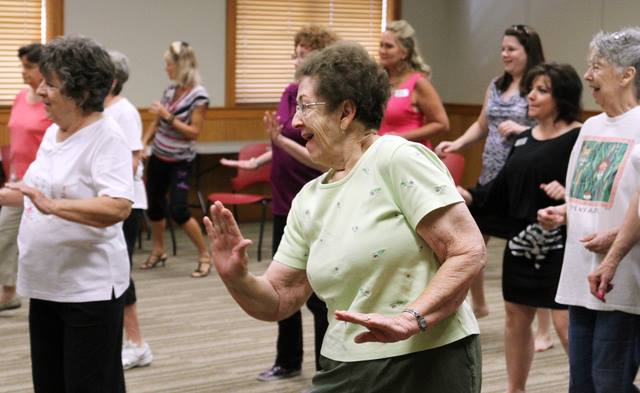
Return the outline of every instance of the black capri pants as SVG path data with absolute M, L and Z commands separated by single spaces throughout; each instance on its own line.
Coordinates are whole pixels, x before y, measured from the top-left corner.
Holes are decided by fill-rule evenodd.
M 123 296 L 111 300 L 77 303 L 65 303 L 34 299 L 30 299 L 29 322 L 33 381 L 35 393 L 115 393 L 126 392 L 121 357 L 123 318 Z
M 162 160 L 151 154 L 147 167 L 147 178 L 146 187 L 148 202 L 148 208 L 147 212 L 148 216 L 151 221 L 159 221 L 166 218 L 167 206 L 166 194 L 169 193 L 169 207 L 168 209 L 171 219 L 180 225 L 185 224 L 191 217 L 187 202 L 189 187 L 188 181 L 192 165 L 192 161 L 178 161 L 174 162 Z

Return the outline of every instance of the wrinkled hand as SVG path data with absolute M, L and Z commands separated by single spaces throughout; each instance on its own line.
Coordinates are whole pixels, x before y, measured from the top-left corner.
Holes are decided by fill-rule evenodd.
M 609 292 L 613 289 L 613 285 L 611 282 L 617 270 L 617 264 L 610 262 L 605 258 L 596 269 L 589 274 L 588 279 L 591 294 L 603 302 L 605 302 L 605 294 Z
M 169 112 L 159 101 L 154 101 L 149 109 L 150 112 L 158 116 L 162 119 L 165 120 L 170 117 L 171 114 Z
M 544 229 L 549 230 L 553 230 L 566 223 L 566 208 L 565 204 L 560 206 L 552 206 L 542 209 L 538 210 L 537 217 L 539 223 Z
M 221 202 L 217 201 L 210 209 L 210 214 L 211 218 L 207 217 L 203 219 L 210 243 L 210 254 L 214 264 L 220 276 L 226 283 L 226 279 L 240 279 L 248 274 L 247 263 L 248 265 L 247 247 L 252 244 L 252 241 L 243 237 L 235 220 L 232 214 Z
M 605 231 L 588 235 L 579 240 L 586 249 L 592 252 L 600 254 L 606 254 L 609 249 L 614 241 L 617 234 L 617 230 L 608 230 L 610 231 Z
M 504 138 L 508 138 L 512 135 L 518 135 L 527 129 L 527 127 L 521 125 L 511 120 L 506 120 L 499 124 L 498 130 Z
M 565 187 L 559 182 L 555 180 L 549 183 L 541 183 L 540 187 L 551 199 L 558 200 L 564 200 L 565 194 Z
M 223 158 L 221 160 L 220 158 L 220 163 L 225 166 L 232 167 L 249 170 L 253 170 L 258 168 L 257 162 L 255 159 L 249 160 L 234 160 Z
M 464 201 L 467 206 L 471 205 L 473 201 L 473 197 L 469 191 L 460 186 L 457 186 L 456 188 L 464 200 Z
M 269 136 L 271 140 L 275 142 L 282 133 L 282 126 L 279 122 L 279 118 L 274 110 L 273 112 L 266 111 L 263 120 L 265 127 L 265 129 Z
M 459 151 L 459 149 L 456 144 L 452 141 L 444 141 L 440 143 L 437 146 L 434 151 L 439 157 L 443 157 L 444 156 L 448 153 L 455 153 Z
M 408 314 L 403 313 L 395 317 L 388 317 L 378 314 L 367 314 L 345 311 L 335 311 L 334 314 L 337 320 L 361 325 L 368 329 L 368 331 L 357 335 L 354 340 L 357 343 L 375 342 L 390 343 L 405 340 L 412 336 L 420 331 L 418 326 L 414 317 Z
M 21 182 L 17 183 L 8 183 L 4 186 L 9 189 L 21 192 L 23 195 L 27 196 L 41 213 L 46 215 L 53 214 L 55 210 L 55 201 L 44 194 L 39 190 L 33 187 L 28 186 Z

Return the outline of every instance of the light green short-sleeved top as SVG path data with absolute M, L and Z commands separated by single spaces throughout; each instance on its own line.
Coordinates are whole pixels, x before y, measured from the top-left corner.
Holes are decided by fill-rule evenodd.
M 366 330 L 360 325 L 338 321 L 332 316 L 335 309 L 395 316 L 420 295 L 437 272 L 439 265 L 432 250 L 414 230 L 423 217 L 433 210 L 462 201 L 446 168 L 434 154 L 422 145 L 394 136 L 384 136 L 377 139 L 363 155 L 348 175 L 332 184 L 323 182 L 332 172 L 323 175 L 304 186 L 293 202 L 284 235 L 274 260 L 291 267 L 306 270 L 309 281 L 316 294 L 328 304 L 329 325 L 321 350 L 323 356 L 338 361 L 361 361 L 397 356 L 442 346 L 480 331 L 469 305 L 465 302 L 453 315 L 407 340 L 395 343 L 373 343 L 355 344 L 354 337 Z

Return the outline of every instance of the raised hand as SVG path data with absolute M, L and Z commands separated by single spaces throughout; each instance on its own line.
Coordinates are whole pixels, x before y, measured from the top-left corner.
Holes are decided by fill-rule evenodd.
M 335 311 L 334 315 L 337 320 L 361 325 L 368 329 L 368 331 L 357 335 L 354 340 L 357 343 L 375 342 L 390 343 L 405 340 L 412 336 L 420 331 L 418 326 L 414 317 L 408 314 L 403 313 L 395 317 L 388 317 L 378 314 L 367 314 L 345 311 Z
M 248 273 L 247 263 L 248 265 L 247 247 L 252 244 L 252 241 L 243 237 L 235 220 L 231 212 L 223 206 L 221 202 L 217 201 L 211 206 L 210 213 L 211 218 L 207 217 L 203 219 L 210 242 L 210 254 L 217 271 L 220 276 L 226 284 L 230 284 L 235 280 L 243 279 Z
M 276 141 L 279 136 L 281 135 L 282 131 L 282 126 L 278 120 L 279 119 L 275 111 L 272 112 L 266 111 L 263 120 L 265 127 L 265 129 L 272 141 Z
M 549 183 L 544 183 L 540 184 L 540 188 L 552 199 L 557 200 L 564 200 L 565 194 L 565 188 L 562 184 L 555 180 Z
M 165 120 L 170 117 L 171 113 L 158 101 L 154 101 L 151 105 L 149 109 L 149 113 L 150 112 Z

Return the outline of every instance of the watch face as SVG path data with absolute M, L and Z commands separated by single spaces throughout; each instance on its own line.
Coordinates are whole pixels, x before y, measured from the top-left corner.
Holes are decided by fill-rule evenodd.
M 426 320 L 424 319 L 420 319 L 418 323 L 419 323 L 419 326 L 421 330 L 425 330 L 427 326 Z

